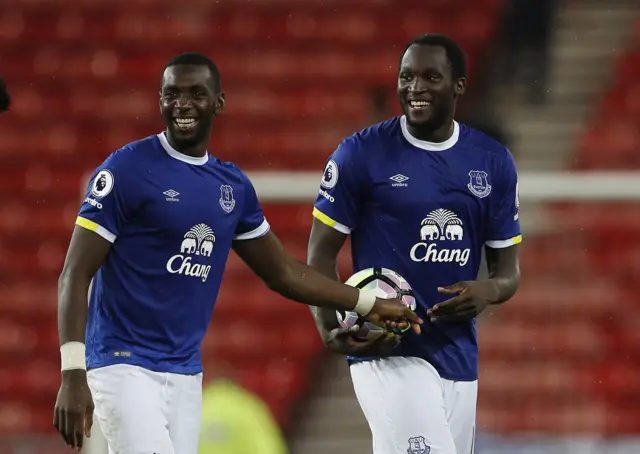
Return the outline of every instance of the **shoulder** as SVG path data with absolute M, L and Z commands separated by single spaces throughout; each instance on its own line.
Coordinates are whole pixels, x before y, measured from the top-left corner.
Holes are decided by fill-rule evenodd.
M 377 149 L 380 145 L 396 138 L 400 132 L 400 124 L 399 117 L 394 117 L 394 118 L 378 123 L 369 126 L 355 133 L 349 138 L 359 145 L 362 146 L 371 147 L 375 146 Z
M 388 148 L 388 144 L 392 141 L 397 140 L 398 134 L 400 134 L 400 125 L 399 116 L 394 118 L 378 123 L 369 126 L 345 138 L 340 145 L 338 150 L 343 153 L 347 153 L 355 158 L 360 158 L 364 159 L 365 155 L 369 157 Z
M 513 157 L 510 151 L 506 146 L 482 132 L 461 123 L 460 124 L 460 140 L 465 146 L 485 155 L 497 167 L 508 165 L 513 165 L 514 161 Z
M 229 161 L 224 161 L 216 157 L 212 156 L 207 165 L 225 184 L 240 184 L 245 185 L 251 182 L 246 174 L 237 164 Z
M 152 158 L 157 152 L 159 144 L 159 139 L 155 135 L 140 140 L 129 143 L 117 150 L 113 152 L 108 156 L 100 167 L 103 168 L 116 168 L 121 171 L 133 172 L 140 167 L 140 163 Z

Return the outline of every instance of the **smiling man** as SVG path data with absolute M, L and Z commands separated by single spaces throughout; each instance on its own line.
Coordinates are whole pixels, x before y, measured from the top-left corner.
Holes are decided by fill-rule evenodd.
M 466 64 L 464 54 L 454 41 L 443 35 L 422 35 L 411 42 L 400 57 L 397 93 L 404 115 L 366 128 L 343 141 L 327 162 L 316 202 L 307 263 L 336 280 L 336 258 L 349 233 L 354 272 L 371 267 L 389 267 L 407 279 L 414 291 L 419 313 L 428 318 L 420 334 L 408 333 L 396 347 L 396 339 L 383 337 L 372 341 L 357 341 L 353 333 L 338 328 L 334 310 L 314 310 L 315 321 L 328 348 L 347 355 L 356 394 L 371 429 L 375 454 L 468 454 L 473 452 L 478 374 L 478 349 L 474 318 L 489 305 L 505 302 L 515 294 L 519 283 L 518 244 L 522 240 L 518 218 L 517 174 L 511 153 L 501 144 L 454 120 L 456 102 L 466 89 Z M 490 279 L 477 280 L 483 246 L 486 250 Z
M 212 157 L 207 151 L 213 121 L 223 110 L 225 102 L 216 65 L 204 55 L 187 52 L 172 59 L 163 72 L 159 106 L 166 125 L 166 131 L 132 143 L 111 154 L 94 172 L 73 232 L 59 284 L 58 323 L 63 377 L 54 412 L 54 424 L 68 445 L 79 449 L 90 429 L 94 409 L 112 454 L 197 454 L 201 413 L 202 385 L 201 346 L 214 306 L 231 247 L 272 290 L 304 304 L 354 311 L 377 323 L 416 323 L 422 322 L 400 300 L 384 300 L 332 280 L 287 255 L 265 218 L 250 180 L 236 165 Z M 86 295 L 93 278 L 89 303 Z

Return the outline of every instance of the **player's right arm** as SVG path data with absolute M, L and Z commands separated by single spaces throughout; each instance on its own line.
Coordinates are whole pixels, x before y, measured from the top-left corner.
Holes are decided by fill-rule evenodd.
M 61 355 L 62 381 L 54 412 L 54 425 L 71 448 L 81 448 L 84 434 L 88 435 L 92 424 L 93 404 L 86 376 L 85 339 L 88 305 L 88 292 L 91 281 L 106 259 L 112 244 L 136 201 L 128 165 L 122 155 L 117 152 L 111 155 L 96 171 L 92 177 L 85 198 L 78 215 L 58 285 L 58 326 Z
M 87 295 L 92 278 L 104 261 L 112 244 L 95 233 L 76 225 L 73 232 L 64 266 L 58 283 L 58 320 L 59 338 L 63 360 L 62 381 L 54 412 L 54 425 L 70 448 L 81 448 L 83 443 L 83 434 L 89 436 L 92 423 L 93 403 L 87 381 L 84 353 L 85 333 L 87 318 Z M 66 365 L 75 368 L 63 370 Z
M 271 230 L 265 218 L 254 187 L 248 178 L 244 174 L 244 198 L 242 212 L 236 227 L 233 246 L 235 252 L 268 287 L 287 298 L 309 305 L 357 312 L 369 320 L 382 326 L 388 324 L 392 327 L 402 324 L 411 323 L 415 331 L 419 333 L 420 318 L 399 300 L 377 298 L 372 294 L 341 283 L 329 278 L 305 264 L 298 261 L 286 253 L 281 242 Z
M 344 140 L 327 162 L 321 181 L 319 193 L 313 211 L 314 218 L 308 245 L 307 264 L 326 276 L 338 281 L 340 280 L 337 263 L 339 253 L 343 246 L 349 233 L 356 227 L 359 217 L 359 208 L 365 198 L 368 185 L 365 164 L 359 156 L 358 144 L 355 137 Z M 383 336 L 371 341 L 360 341 L 355 339 L 353 330 L 339 328 L 335 310 L 310 306 L 310 308 L 320 335 L 325 345 L 333 351 L 354 356 L 382 355 L 396 342 Z

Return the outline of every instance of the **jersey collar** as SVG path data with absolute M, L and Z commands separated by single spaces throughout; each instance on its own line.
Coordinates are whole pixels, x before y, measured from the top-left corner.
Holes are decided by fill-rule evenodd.
M 169 144 L 164 132 L 157 134 L 157 136 L 163 148 L 169 156 L 180 161 L 190 164 L 195 165 L 203 165 L 207 163 L 209 158 L 208 153 L 201 157 L 194 157 L 183 154 L 176 150 Z
M 444 142 L 432 142 L 420 140 L 412 136 L 407 129 L 407 123 L 406 116 L 403 115 L 400 119 L 402 133 L 405 139 L 412 145 L 418 148 L 430 151 L 444 151 L 454 146 L 457 142 L 459 138 L 459 134 L 460 130 L 458 122 L 454 121 L 454 130 L 452 136 Z

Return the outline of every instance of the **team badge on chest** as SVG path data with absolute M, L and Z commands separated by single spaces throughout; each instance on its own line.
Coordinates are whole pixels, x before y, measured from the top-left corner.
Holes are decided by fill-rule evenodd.
M 475 195 L 480 198 L 487 197 L 491 192 L 492 187 L 488 181 L 488 174 L 484 171 L 473 170 L 468 173 L 470 180 L 467 186 L 471 193 Z
M 234 209 L 236 202 L 233 195 L 233 188 L 229 185 L 221 185 L 220 189 L 221 195 L 219 201 L 221 207 L 226 213 L 230 213 Z

